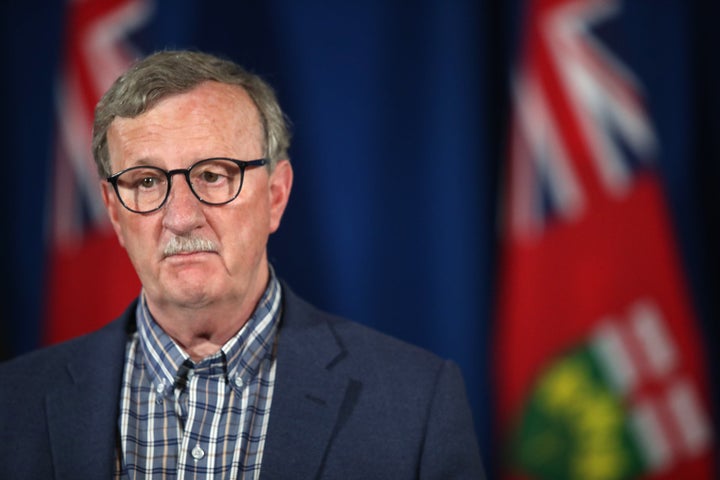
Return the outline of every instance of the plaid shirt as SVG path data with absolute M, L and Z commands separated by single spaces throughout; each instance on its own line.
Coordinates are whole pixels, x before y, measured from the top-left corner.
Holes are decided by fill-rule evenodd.
M 152 319 L 143 296 L 137 307 L 137 331 L 128 342 L 121 395 L 119 420 L 120 442 L 116 464 L 116 478 L 170 478 L 174 479 L 219 478 L 259 479 L 275 376 L 275 352 L 278 320 L 280 316 L 281 290 L 278 280 L 271 273 L 271 280 L 255 311 L 244 327 L 215 354 L 195 363 L 188 356 Z

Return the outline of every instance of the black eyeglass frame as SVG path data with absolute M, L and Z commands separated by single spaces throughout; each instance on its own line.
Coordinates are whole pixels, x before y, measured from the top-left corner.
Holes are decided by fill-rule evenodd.
M 196 162 L 186 169 L 175 169 L 168 171 L 159 167 L 147 165 L 141 165 L 128 168 L 107 177 L 105 180 L 112 185 L 121 204 L 128 210 L 134 213 L 143 214 L 151 213 L 161 209 L 167 201 L 172 187 L 172 176 L 176 174 L 183 174 L 188 185 L 192 193 L 201 203 L 214 206 L 219 206 L 227 204 L 233 201 L 241 192 L 244 181 L 244 176 L 246 168 L 266 165 L 270 162 L 267 158 L 245 161 L 224 157 L 213 157 L 200 160 Z M 190 179 L 190 171 L 199 165 L 216 160 L 230 161 L 238 166 L 240 170 L 240 182 L 237 192 L 231 198 L 226 201 L 217 203 L 208 201 L 202 198 L 195 190 Z M 161 172 L 165 175 L 168 185 L 165 196 L 160 204 L 155 208 L 145 211 L 140 211 L 130 208 L 123 200 L 122 196 L 119 191 L 117 183 L 120 176 L 129 171 L 149 168 Z

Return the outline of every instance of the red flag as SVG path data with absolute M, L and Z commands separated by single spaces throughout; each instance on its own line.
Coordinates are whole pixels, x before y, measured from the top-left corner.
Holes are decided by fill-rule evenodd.
M 60 341 L 98 328 L 119 314 L 140 289 L 139 281 L 125 253 L 116 240 L 103 206 L 96 169 L 91 152 L 91 135 L 94 107 L 103 93 L 130 64 L 135 55 L 125 40 L 128 33 L 145 22 L 150 14 L 150 3 L 145 0 L 76 0 L 68 3 L 63 61 L 58 83 L 57 102 L 57 140 L 53 200 L 50 207 L 52 231 L 48 270 L 49 294 L 44 340 L 47 344 Z
M 505 478 L 609 480 L 633 478 L 660 479 L 712 479 L 712 441 L 706 371 L 694 313 L 675 243 L 662 187 L 653 163 L 659 147 L 637 80 L 629 69 L 592 32 L 594 26 L 621 13 L 619 1 L 583 0 L 530 0 L 525 42 L 513 87 L 514 104 L 505 205 L 501 289 L 496 347 L 496 386 L 502 440 L 507 447 L 503 468 Z

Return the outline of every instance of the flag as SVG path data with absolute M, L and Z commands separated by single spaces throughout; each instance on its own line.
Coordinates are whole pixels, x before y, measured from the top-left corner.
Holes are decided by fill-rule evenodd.
M 140 284 L 126 254 L 116 239 L 103 205 L 96 168 L 91 152 L 91 132 L 95 105 L 103 93 L 137 56 L 127 40 L 127 35 L 146 22 L 151 12 L 151 2 L 144 0 L 76 0 L 68 2 L 62 64 L 59 74 L 56 99 L 56 156 L 53 180 L 54 186 L 49 210 L 51 214 L 51 233 L 48 272 L 48 297 L 44 335 L 45 343 L 53 343 L 96 329 L 116 317 L 140 290 Z
M 706 366 L 688 285 L 683 272 L 656 161 L 663 148 L 650 116 L 641 80 L 599 31 L 623 13 L 623 2 L 615 0 L 529 0 L 520 58 L 512 77 L 513 107 L 504 200 L 500 293 L 495 348 L 495 373 L 500 435 L 504 448 L 502 472 L 504 478 L 523 479 L 583 480 L 713 478 L 713 432 L 711 427 Z

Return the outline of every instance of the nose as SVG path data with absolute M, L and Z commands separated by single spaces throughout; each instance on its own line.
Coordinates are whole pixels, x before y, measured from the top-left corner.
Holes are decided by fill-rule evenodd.
M 187 233 L 203 225 L 205 218 L 201 203 L 193 193 L 182 175 L 177 175 L 173 177 L 168 198 L 163 209 L 163 226 L 175 234 L 180 235 Z

